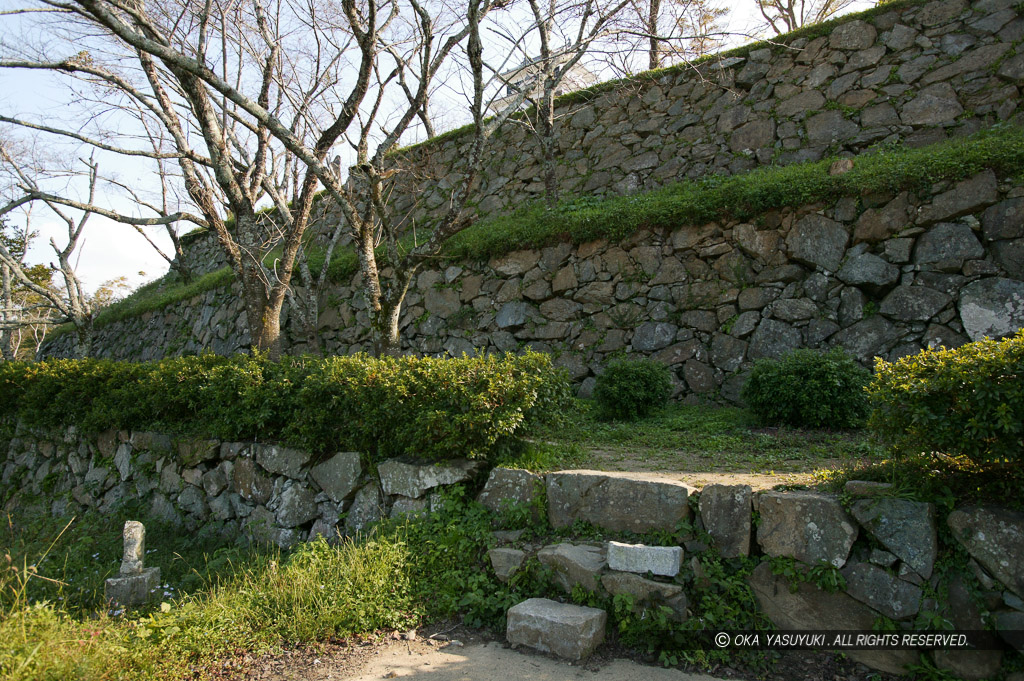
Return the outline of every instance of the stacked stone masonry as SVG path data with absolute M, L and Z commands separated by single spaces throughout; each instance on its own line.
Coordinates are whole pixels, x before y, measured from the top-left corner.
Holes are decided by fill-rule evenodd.
M 435 355 L 534 349 L 553 353 L 587 394 L 607 358 L 623 354 L 650 356 L 670 366 L 676 375 L 676 396 L 736 398 L 751 362 L 799 347 L 844 347 L 869 366 L 875 356 L 891 359 L 935 345 L 951 346 L 1024 327 L 1024 185 L 986 172 L 958 183 L 941 183 L 919 193 L 876 194 L 774 211 L 752 221 L 686 225 L 659 233 L 640 231 L 622 243 L 594 242 L 515 252 L 488 262 L 459 262 L 420 272 L 405 303 L 401 326 L 404 351 Z M 564 196 L 641 191 L 689 177 L 745 172 L 759 166 L 815 160 L 834 153 L 853 156 L 879 143 L 926 144 L 1019 118 L 1020 86 L 1024 81 L 1024 17 L 1010 0 L 935 0 L 840 23 L 826 35 L 774 47 L 626 83 L 559 111 L 559 183 Z M 96 347 L 100 356 L 136 360 L 210 350 L 221 355 L 247 350 L 250 338 L 238 291 L 224 288 L 100 329 Z M 393 197 L 398 211 L 412 210 L 420 225 L 434 217 L 460 179 L 465 141 L 457 137 L 408 149 Z M 480 217 L 538 197 L 543 185 L 533 140 L 515 127 L 497 143 L 473 202 Z M 328 354 L 346 354 L 369 350 L 367 311 L 358 276 L 324 294 L 318 328 Z M 190 241 L 202 272 L 223 265 L 211 236 Z M 287 353 L 308 350 L 286 307 L 283 325 Z M 47 345 L 45 355 L 68 356 L 73 340 L 67 335 Z M 325 206 L 329 225 L 338 218 Z
M 755 223 L 731 221 L 656 233 L 641 231 L 620 245 L 601 241 L 513 252 L 487 262 L 463 263 L 420 273 L 406 301 L 401 323 L 405 350 L 430 355 L 515 351 L 526 347 L 555 354 L 555 364 L 566 368 L 586 396 L 608 358 L 623 355 L 652 357 L 674 370 L 677 396 L 737 398 L 748 368 L 759 358 L 780 356 L 790 349 L 843 347 L 869 367 L 875 356 L 892 359 L 935 346 L 955 347 L 969 341 L 1011 333 L 1024 325 L 1024 186 L 986 171 L 960 182 L 939 184 L 927 198 L 908 193 L 865 197 L 772 212 Z M 239 295 L 222 288 L 99 330 L 99 355 L 116 359 L 142 360 L 209 349 L 221 355 L 243 351 L 250 343 Z M 331 291 L 320 318 L 320 331 L 328 353 L 343 354 L 369 350 L 367 312 L 357 282 Z M 66 336 L 49 345 L 48 354 L 68 354 L 72 337 Z M 299 335 L 285 317 L 285 333 L 290 340 Z M 302 344 L 291 344 L 290 352 L 303 352 Z
M 523 531 L 493 533 L 496 547 L 487 554 L 497 579 L 508 580 L 532 556 L 551 570 L 556 584 L 568 595 L 580 587 L 604 595 L 629 594 L 638 611 L 664 605 L 675 621 L 686 621 L 695 591 L 710 587 L 698 556 L 710 550 L 724 557 L 751 556 L 762 560 L 747 579 L 762 611 L 779 629 L 870 630 L 884 617 L 910 628 L 921 612 L 936 612 L 964 631 L 983 630 L 989 620 L 1008 646 L 1024 647 L 1024 561 L 1024 514 L 992 506 L 963 506 L 941 519 L 934 505 L 895 497 L 889 484 L 850 482 L 845 490 L 850 501 L 819 492 L 753 491 L 746 485 L 708 485 L 700 491 L 664 477 L 567 470 L 542 476 L 519 470 L 493 469 L 477 499 L 494 512 L 516 506 L 544 515 L 554 529 L 585 522 L 606 533 L 612 541 L 576 541 L 543 545 L 524 540 Z M 436 511 L 444 485 L 482 482 L 483 470 L 476 462 L 457 460 L 435 465 L 389 459 L 369 476 L 356 453 L 339 453 L 318 461 L 305 452 L 267 444 L 175 439 L 159 433 L 109 431 L 97 437 L 82 437 L 72 429 L 60 434 L 20 431 L 5 445 L 0 494 L 8 511 L 67 514 L 89 508 L 107 512 L 129 502 L 141 502 L 151 515 L 193 530 L 291 546 L 302 540 L 355 534 L 385 516 Z M 597 612 L 568 612 L 545 601 L 528 606 L 511 629 L 510 641 L 537 646 L 574 659 L 587 656 L 601 642 L 604 620 Z M 1001 668 L 1003 650 L 981 650 L 968 655 L 934 652 L 933 662 L 965 679 L 990 678 Z M 919 661 L 919 651 L 849 651 L 850 656 L 874 669 L 895 673 Z M 838 592 L 819 587 L 811 575 L 796 582 L 772 569 L 775 560 L 793 561 L 788 572 L 807 575 L 811 567 L 829 566 L 841 572 L 845 585 Z M 935 569 L 947 556 L 938 539 L 942 522 L 969 557 L 965 574 Z M 644 545 L 632 539 L 640 534 L 671 536 L 682 527 L 694 528 L 677 546 Z M 555 650 L 549 632 L 579 630 L 581 638 Z

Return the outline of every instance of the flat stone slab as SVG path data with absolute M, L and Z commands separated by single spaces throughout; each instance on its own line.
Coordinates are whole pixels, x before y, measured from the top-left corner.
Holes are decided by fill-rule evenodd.
M 115 605 L 127 607 L 143 604 L 154 598 L 154 592 L 160 585 L 160 567 L 144 568 L 140 573 L 121 576 L 107 579 L 105 583 L 104 595 L 106 600 Z
M 823 561 L 840 568 L 845 564 L 852 546 L 858 535 L 858 527 L 842 508 L 838 499 L 832 496 L 808 492 L 770 492 L 761 493 L 759 499 L 759 509 L 761 520 L 757 533 L 757 540 L 765 553 L 771 556 L 788 556 L 814 566 Z
M 481 462 L 459 459 L 437 464 L 421 464 L 404 462 L 396 459 L 390 459 L 378 465 L 378 472 L 384 495 L 399 495 L 411 498 L 419 498 L 428 491 L 440 486 L 453 484 L 471 479 L 481 465 Z
M 609 568 L 613 570 L 642 574 L 650 572 L 655 575 L 673 577 L 679 573 L 683 557 L 683 549 L 678 546 L 671 547 L 649 546 L 641 544 L 628 544 L 612 541 L 608 541 L 607 546 L 607 559 Z
M 535 598 L 524 601 L 508 610 L 507 617 L 506 639 L 513 645 L 522 645 L 574 661 L 585 659 L 604 641 L 607 618 L 606 612 L 599 609 L 559 603 L 548 599 Z
M 687 500 L 693 489 L 681 482 L 634 474 L 616 474 L 582 470 L 551 473 L 547 475 L 548 512 L 550 524 L 557 529 L 570 526 L 577 520 L 582 520 L 607 530 L 643 533 L 655 530 L 674 531 L 681 520 L 689 519 L 690 510 Z

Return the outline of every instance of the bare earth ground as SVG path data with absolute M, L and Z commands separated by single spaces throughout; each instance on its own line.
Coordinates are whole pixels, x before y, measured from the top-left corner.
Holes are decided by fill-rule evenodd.
M 647 456 L 645 450 L 619 449 L 591 449 L 587 467 L 612 472 L 644 473 L 670 480 L 679 480 L 698 489 L 710 484 L 749 485 L 755 491 L 771 489 L 781 485 L 791 486 L 812 485 L 816 482 L 813 473 L 806 470 L 804 462 L 793 461 L 794 467 L 805 469 L 798 471 L 781 469 L 764 473 L 735 472 L 718 470 L 707 471 L 708 463 L 698 456 L 680 452 L 674 457 L 666 458 L 663 450 L 651 450 L 651 456 Z M 839 468 L 840 459 L 816 461 L 817 468 Z
M 576 664 L 524 649 L 512 650 L 504 641 L 485 631 L 467 629 L 461 626 L 441 625 L 415 632 L 394 633 L 377 638 L 291 651 L 281 655 L 254 660 L 240 673 L 225 673 L 222 678 L 237 681 L 369 681 L 406 678 L 416 681 L 576 681 L 752 681 L 755 677 L 728 667 L 719 667 L 708 674 L 650 665 L 628 658 L 629 651 L 606 645 L 585 662 Z M 791 652 L 784 654 L 764 679 L 770 681 L 894 681 L 894 677 L 873 673 L 865 667 L 823 652 Z

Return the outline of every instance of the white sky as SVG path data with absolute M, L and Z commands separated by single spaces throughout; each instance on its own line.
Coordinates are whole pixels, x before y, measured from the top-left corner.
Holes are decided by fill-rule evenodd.
M 102 283 L 124 275 L 134 287 L 167 273 L 167 264 L 133 228 L 93 215 L 85 231 L 79 254 L 77 271 L 87 290 L 93 290 Z M 68 92 L 54 75 L 36 71 L 0 69 L 0 114 L 45 123 L 47 119 L 65 120 L 67 111 L 75 104 L 68 101 Z M 66 241 L 66 226 L 48 216 L 48 210 L 40 204 L 33 212 L 33 227 L 41 232 L 27 258 L 31 263 L 55 261 L 55 256 L 48 242 L 52 236 L 61 247 Z M 115 172 L 121 180 L 135 187 L 146 184 L 147 167 L 124 157 L 107 154 L 101 157 L 101 172 Z M 729 3 L 728 30 L 746 34 L 754 33 L 759 15 L 752 0 Z M 439 133 L 462 124 L 468 119 L 459 115 L 460 101 L 446 101 L 443 86 L 431 105 L 440 114 L 435 121 Z M 102 198 L 96 202 L 123 211 L 130 212 L 130 203 L 124 195 Z M 9 40 L 18 18 L 0 16 L 0 40 Z M 149 234 L 167 253 L 170 249 L 170 239 L 155 228 Z M 15 0 L 0 0 L 0 10 L 24 6 Z M 89 151 L 84 147 L 78 150 L 62 148 L 59 153 L 85 156 Z M 858 11 L 873 6 L 873 2 L 860 1 L 846 11 Z M 728 44 L 733 46 L 749 41 L 736 36 Z M 190 231 L 187 223 L 181 231 Z M 417 141 L 413 136 L 407 142 Z

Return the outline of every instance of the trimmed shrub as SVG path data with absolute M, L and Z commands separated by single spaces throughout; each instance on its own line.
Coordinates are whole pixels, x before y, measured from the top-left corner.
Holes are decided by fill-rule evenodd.
M 757 419 L 764 424 L 811 428 L 851 428 L 863 425 L 868 413 L 868 404 L 865 389 L 872 375 L 839 347 L 826 352 L 809 349 L 794 350 L 777 360 L 763 359 L 756 362 L 740 395 Z
M 647 359 L 621 360 L 610 362 L 597 380 L 593 395 L 598 405 L 598 418 L 605 420 L 634 420 L 646 416 L 653 410 L 664 405 L 671 395 L 672 387 L 669 368 L 655 361 Z
M 89 434 L 109 429 L 148 430 L 234 441 L 254 440 L 285 443 L 315 452 L 360 451 L 370 462 L 400 455 L 429 460 L 458 457 L 487 458 L 507 453 L 534 424 L 562 413 L 568 404 L 569 382 L 566 372 L 553 369 L 548 355 L 529 353 L 521 356 L 485 356 L 457 359 L 370 357 L 363 355 L 322 359 L 301 357 L 272 362 L 260 355 L 182 357 L 141 364 L 103 360 L 53 360 L 37 363 L 0 363 L 0 384 L 4 389 L 0 421 L 19 419 L 29 427 L 62 428 L 73 425 Z
M 872 409 L 869 425 L 880 436 L 893 442 L 900 453 L 933 452 L 965 456 L 975 461 L 1018 461 L 1024 459 L 1024 330 L 1013 337 L 1001 341 L 985 340 L 968 344 L 956 349 L 927 350 L 892 362 L 878 361 L 875 378 L 867 391 Z

